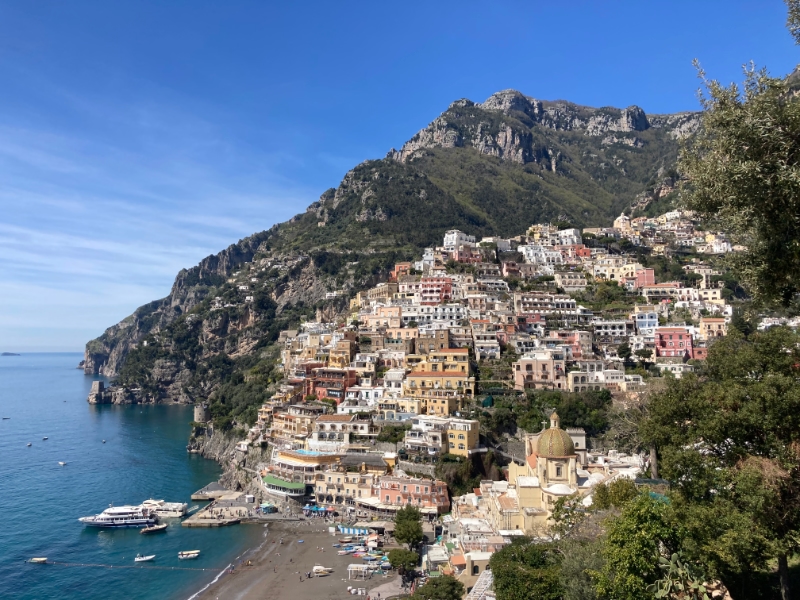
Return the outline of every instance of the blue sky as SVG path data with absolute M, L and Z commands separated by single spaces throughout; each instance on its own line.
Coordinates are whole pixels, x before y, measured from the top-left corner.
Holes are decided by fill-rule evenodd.
M 513 88 L 540 99 L 565 99 L 592 106 L 640 105 L 649 113 L 695 110 L 698 82 L 690 61 L 698 57 L 710 75 L 726 82 L 740 80 L 741 64 L 753 60 L 778 75 L 790 72 L 799 56 L 783 26 L 786 11 L 781 1 L 627 2 L 305 2 L 69 0 L 0 2 L 0 351 L 75 350 L 144 303 L 167 294 L 177 271 L 241 238 L 299 213 L 354 165 L 399 146 L 456 99 L 466 97 L 480 102 L 497 90 Z

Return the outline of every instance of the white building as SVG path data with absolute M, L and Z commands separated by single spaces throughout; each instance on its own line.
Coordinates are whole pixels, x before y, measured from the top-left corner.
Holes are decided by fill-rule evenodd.
M 468 235 L 458 230 L 450 230 L 445 233 L 443 244 L 445 251 L 452 252 L 457 250 L 459 246 L 468 245 L 474 245 L 476 240 L 475 236 Z

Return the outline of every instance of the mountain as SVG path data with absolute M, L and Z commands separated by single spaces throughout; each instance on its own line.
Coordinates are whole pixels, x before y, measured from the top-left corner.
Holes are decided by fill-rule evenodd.
M 86 346 L 84 370 L 119 378 L 116 391 L 95 401 L 138 402 L 211 400 L 225 415 L 252 414 L 252 406 L 269 395 L 280 374 L 273 369 L 277 353 L 274 341 L 280 330 L 313 316 L 318 309 L 343 313 L 348 296 L 383 277 L 394 262 L 418 256 L 424 247 L 440 243 L 446 229 L 458 228 L 476 235 L 518 236 L 531 223 L 558 220 L 581 226 L 607 224 L 611 218 L 635 205 L 640 207 L 670 192 L 680 140 L 693 132 L 699 123 L 698 114 L 648 115 L 640 108 L 591 108 L 563 101 L 541 101 L 507 89 L 479 104 L 460 99 L 408 141 L 382 159 L 366 161 L 347 173 L 337 188 L 327 190 L 306 211 L 281 224 L 244 239 L 178 275 L 168 297 L 143 306 Z

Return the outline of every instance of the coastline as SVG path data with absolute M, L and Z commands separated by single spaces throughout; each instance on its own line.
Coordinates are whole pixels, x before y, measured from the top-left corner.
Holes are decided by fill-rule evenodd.
M 333 545 L 338 538 L 328 532 L 328 524 L 314 520 L 272 523 L 264 527 L 265 537 L 262 543 L 245 551 L 240 555 L 232 573 L 224 571 L 185 600 L 261 600 L 265 598 L 291 598 L 295 600 L 315 600 L 319 599 L 340 600 L 351 597 L 347 586 L 364 588 L 371 590 L 397 578 L 396 574 L 385 576 L 377 574 L 366 581 L 348 581 L 347 565 L 362 562 L 349 555 L 339 556 Z M 324 577 L 306 577 L 316 564 L 334 569 L 332 573 Z M 243 523 L 240 527 L 258 527 Z

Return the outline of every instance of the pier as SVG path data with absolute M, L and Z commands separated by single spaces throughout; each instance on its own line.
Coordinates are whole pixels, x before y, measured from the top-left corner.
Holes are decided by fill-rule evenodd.
M 196 501 L 204 501 L 215 500 L 231 492 L 216 482 L 212 482 L 202 488 L 191 495 L 191 500 Z

